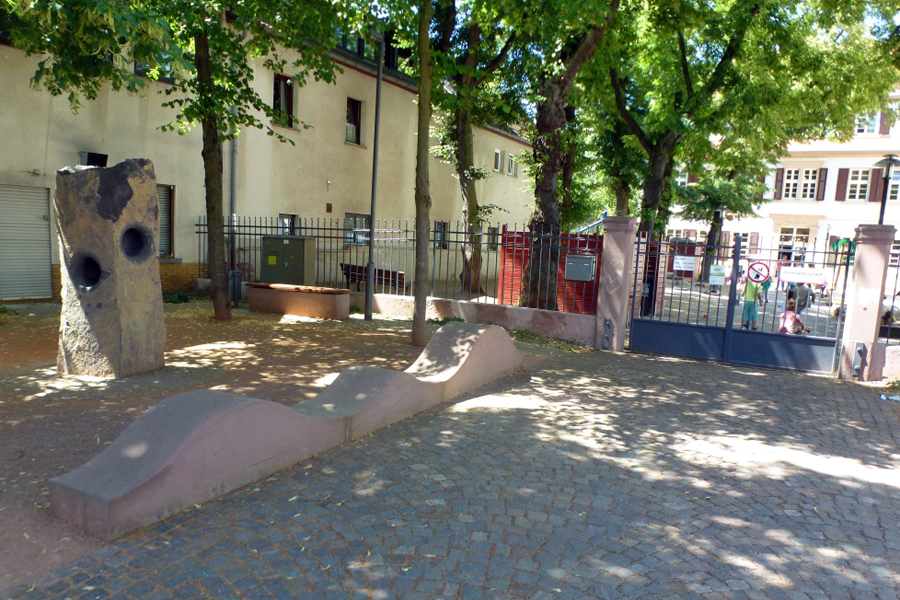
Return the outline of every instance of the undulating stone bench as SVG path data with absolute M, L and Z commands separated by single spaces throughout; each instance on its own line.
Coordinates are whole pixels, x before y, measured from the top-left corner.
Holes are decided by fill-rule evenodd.
M 349 319 L 350 297 L 350 290 L 346 289 L 284 284 L 254 283 L 246 283 L 250 311 L 326 319 Z
M 522 368 L 523 358 L 503 328 L 467 323 L 450 323 L 437 331 L 416 361 L 404 372 L 372 367 L 353 367 L 346 370 L 313 400 L 290 407 L 278 403 L 211 390 L 196 390 L 169 397 L 140 415 L 111 445 L 85 464 L 49 482 L 52 513 L 101 538 L 112 539 L 271 474 L 321 452 L 425 410 Z

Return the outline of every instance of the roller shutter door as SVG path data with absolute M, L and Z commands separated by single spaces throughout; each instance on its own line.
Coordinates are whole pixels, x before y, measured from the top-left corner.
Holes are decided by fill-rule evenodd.
M 163 185 L 157 185 L 157 195 L 158 199 L 160 232 L 159 243 L 159 256 L 170 256 L 173 254 L 172 247 L 172 230 L 173 186 Z
M 49 189 L 45 188 L 0 185 L 0 300 L 43 299 L 52 297 L 51 256 L 51 239 Z

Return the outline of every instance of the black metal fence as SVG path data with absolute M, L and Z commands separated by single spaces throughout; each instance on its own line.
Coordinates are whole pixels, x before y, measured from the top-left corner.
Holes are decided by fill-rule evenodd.
M 808 336 L 838 338 L 843 303 L 852 256 L 847 249 L 821 250 L 811 247 L 798 248 L 742 246 L 735 270 L 733 245 L 709 245 L 685 238 L 650 240 L 644 238 L 637 241 L 636 249 L 638 260 L 634 291 L 634 316 L 645 319 L 701 326 L 724 326 L 730 302 L 737 306 L 733 326 L 777 333 L 783 326 L 783 316 L 791 300 Z M 761 283 L 759 300 L 751 302 L 757 307 L 755 324 L 744 318 L 747 301 L 743 292 L 751 276 Z M 735 297 L 730 297 L 732 279 L 737 274 Z
M 429 295 L 449 299 L 499 304 L 518 305 L 521 281 L 532 244 L 528 228 L 514 225 L 486 224 L 481 232 L 470 235 L 464 224 L 435 221 L 430 228 Z M 225 223 L 226 261 L 230 269 L 240 271 L 243 282 L 260 282 L 263 255 L 262 241 L 265 236 L 310 236 L 316 240 L 315 285 L 360 289 L 366 284 L 357 278 L 369 259 L 369 225 L 367 215 L 350 215 L 344 218 L 302 218 L 236 216 Z M 599 274 L 601 238 L 596 227 L 592 232 L 579 234 L 555 234 L 549 237 L 549 252 L 561 260 L 559 269 L 541 269 L 538 275 L 537 287 L 545 297 L 552 281 L 556 283 L 559 310 L 592 314 L 596 309 L 596 284 L 600 277 L 591 275 L 590 287 L 582 281 L 566 281 L 564 261 L 570 256 L 594 257 L 595 272 Z M 411 295 L 415 265 L 415 228 L 413 220 L 376 220 L 373 230 L 375 238 L 373 262 L 381 277 L 376 277 L 375 292 Z M 200 216 L 196 223 L 199 263 L 198 277 L 208 277 L 207 252 L 207 224 L 205 216 Z M 480 251 L 481 260 L 476 277 L 467 277 L 467 255 L 471 255 L 474 238 Z M 548 237 L 543 235 L 545 252 Z
M 892 248 L 889 261 L 883 296 L 880 321 L 879 341 L 890 345 L 900 345 L 900 243 L 895 242 Z

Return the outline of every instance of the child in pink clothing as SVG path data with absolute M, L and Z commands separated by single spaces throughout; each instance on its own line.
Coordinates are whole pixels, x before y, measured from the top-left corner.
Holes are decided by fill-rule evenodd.
M 788 300 L 785 311 L 780 317 L 780 326 L 777 333 L 785 333 L 791 335 L 803 333 L 805 327 L 799 315 L 795 311 L 797 303 L 793 300 Z

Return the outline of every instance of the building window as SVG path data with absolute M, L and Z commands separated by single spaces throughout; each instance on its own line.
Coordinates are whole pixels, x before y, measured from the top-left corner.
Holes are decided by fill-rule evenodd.
M 857 134 L 875 133 L 878 122 L 878 112 L 868 115 L 860 115 L 855 118 L 855 130 Z
M 498 227 L 488 227 L 488 249 L 491 251 L 497 251 L 499 248 L 499 231 Z
M 449 223 L 440 221 L 436 221 L 435 224 L 433 238 L 434 244 L 439 247 L 445 249 L 449 248 L 449 244 L 447 238 L 449 227 Z
M 849 173 L 847 199 L 850 200 L 867 200 L 870 175 L 869 169 L 851 169 Z
M 900 241 L 895 240 L 892 244 L 890 251 L 889 262 L 889 267 L 896 267 L 900 266 Z
M 159 246 L 159 255 L 162 257 L 174 257 L 173 237 L 175 185 L 157 185 L 158 212 L 160 229 Z
M 809 243 L 810 235 L 810 228 L 781 227 L 779 238 L 779 260 L 783 261 L 799 263 L 804 261 L 805 257 L 805 249 Z
M 297 214 L 287 214 L 281 213 L 278 218 L 278 230 L 280 235 L 295 235 Z
M 140 77 L 150 78 L 163 83 L 175 85 L 173 65 L 169 62 L 162 64 L 153 65 L 136 62 L 134 64 L 134 73 Z
M 361 145 L 361 126 L 362 102 L 348 97 L 347 101 L 346 122 L 346 142 L 358 145 Z
M 370 215 L 358 213 L 345 213 L 345 231 L 344 236 L 346 244 L 363 244 L 368 243 L 368 237 L 370 225 Z
M 800 177 L 800 169 L 785 169 L 784 176 L 783 199 L 796 199 L 798 196 Z
M 494 155 L 494 163 L 493 170 L 496 172 L 501 172 L 503 164 L 502 158 L 503 154 L 501 150 L 495 148 Z
M 816 196 L 818 179 L 818 169 L 805 169 L 803 172 L 803 176 L 801 190 L 801 199 L 808 200 L 815 200 Z
M 517 166 L 513 155 L 508 155 L 507 166 L 507 174 L 511 176 L 517 176 Z
M 295 119 L 293 97 L 293 81 L 288 77 L 281 74 L 276 74 L 274 79 L 273 100 L 273 109 L 278 113 L 276 116 L 276 124 L 288 127 L 293 128 Z
M 689 177 L 688 173 L 679 169 L 675 171 L 674 180 L 676 187 L 686 188 L 689 182 Z M 679 235 L 675 237 L 680 237 Z
M 888 199 L 892 201 L 897 201 L 900 197 L 900 173 L 893 173 L 892 177 L 889 183 Z

